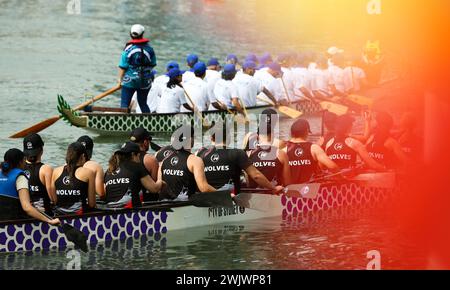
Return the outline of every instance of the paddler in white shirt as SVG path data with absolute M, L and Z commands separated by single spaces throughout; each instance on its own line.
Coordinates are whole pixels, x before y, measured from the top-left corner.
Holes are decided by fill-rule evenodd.
M 237 74 L 233 80 L 233 83 L 237 86 L 238 90 L 238 94 L 246 107 L 253 107 L 257 105 L 257 95 L 263 92 L 265 95 L 269 96 L 270 99 L 274 100 L 274 97 L 268 89 L 264 87 L 262 83 L 254 77 L 257 65 L 254 61 L 246 61 L 243 65 L 243 73 Z
M 194 77 L 188 80 L 183 82 L 183 86 L 185 91 L 189 105 L 200 112 L 207 111 L 210 103 L 210 101 L 208 97 L 208 93 L 207 84 L 204 80 L 206 73 L 206 64 L 202 62 L 198 62 L 193 66 L 192 70 L 194 74 Z M 194 104 L 190 103 L 193 102 Z
M 234 64 L 225 64 L 222 74 L 222 79 L 218 80 L 215 86 L 214 93 L 218 103 L 221 107 L 221 108 L 225 110 L 230 109 L 236 109 L 240 113 L 245 113 L 241 105 L 237 87 L 232 81 L 236 75 L 237 72 Z
M 214 91 L 215 85 L 222 77 L 220 72 L 221 68 L 220 64 L 217 58 L 212 58 L 208 61 L 207 66 L 206 75 L 204 79 L 206 81 L 208 90 L 208 96 L 210 103 L 209 110 L 220 110 L 221 108 L 216 101 L 215 94 L 214 96 Z
M 183 74 L 182 81 L 183 83 L 186 82 L 195 77 L 193 66 L 194 68 L 194 66 L 199 60 L 198 56 L 195 54 L 191 54 L 187 56 L 186 61 L 187 65 L 189 69 Z
M 261 81 L 264 86 L 270 91 L 273 96 L 272 102 L 282 105 L 287 105 L 288 103 L 286 94 L 283 88 L 283 84 L 282 83 L 281 78 L 283 74 L 281 67 L 278 63 L 274 62 L 268 65 L 266 69 L 262 69 L 255 73 L 255 78 Z M 271 96 L 266 96 L 269 97 Z

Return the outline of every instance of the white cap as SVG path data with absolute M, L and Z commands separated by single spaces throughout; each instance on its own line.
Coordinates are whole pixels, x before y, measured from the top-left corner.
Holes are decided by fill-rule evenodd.
M 327 50 L 328 54 L 333 55 L 339 54 L 340 53 L 344 53 L 344 50 L 342 49 L 340 49 L 336 47 L 331 47 Z
M 130 33 L 134 36 L 139 36 L 143 35 L 143 34 L 145 30 L 144 26 L 143 26 L 139 24 L 136 24 L 132 26 L 131 29 Z

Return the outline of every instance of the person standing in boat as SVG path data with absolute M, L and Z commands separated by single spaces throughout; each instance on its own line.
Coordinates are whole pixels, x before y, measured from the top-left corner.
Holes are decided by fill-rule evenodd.
M 236 194 L 240 192 L 241 185 L 240 178 L 242 172 L 244 171 L 259 187 L 271 190 L 275 193 L 280 193 L 283 189 L 283 187 L 272 184 L 250 161 L 244 150 L 228 148 L 226 142 L 232 138 L 227 138 L 226 134 L 227 130 L 223 123 L 220 122 L 215 124 L 215 131 L 211 136 L 211 141 L 212 145 L 202 148 L 195 154 L 200 157 L 205 165 L 205 173 L 208 183 L 218 190 L 225 189 L 232 189 Z
M 154 50 L 149 44 L 149 40 L 143 37 L 145 29 L 142 25 L 136 24 L 131 27 L 130 35 L 132 39 L 127 44 L 121 56 L 121 59 L 119 65 L 119 82 L 122 86 L 121 104 L 121 108 L 129 108 L 133 95 L 136 91 L 139 105 L 143 113 L 149 113 L 150 110 L 147 104 L 147 97 L 153 82 L 154 76 L 153 69 L 156 65 L 156 56 Z
M 143 127 L 138 127 L 132 131 L 130 137 L 130 141 L 136 143 L 140 148 L 140 152 L 139 156 L 140 158 L 140 162 L 144 167 L 147 171 L 151 178 L 156 181 L 158 177 L 158 170 L 159 164 L 155 157 L 151 154 L 147 153 L 149 151 L 152 138 L 151 134 Z M 158 196 L 152 192 L 148 192 L 143 188 L 144 194 L 144 201 L 148 201 L 153 200 L 158 198 Z
M 172 114 L 180 112 L 182 108 L 185 108 L 186 110 L 193 111 L 193 109 L 186 100 L 185 95 L 183 88 L 181 84 L 182 78 L 182 74 L 180 70 L 176 68 L 174 68 L 167 73 L 169 80 L 165 87 L 161 89 L 161 101 L 158 106 L 157 111 L 158 114 L 168 113 Z
M 240 102 L 239 94 L 237 86 L 232 82 L 237 72 L 234 64 L 228 64 L 224 66 L 222 74 L 222 79 L 218 80 L 215 86 L 214 90 L 214 94 L 217 102 L 222 110 L 232 109 L 236 109 L 239 113 L 244 114 L 243 108 Z
M 194 110 L 198 110 L 200 112 L 207 111 L 209 106 L 210 102 L 208 95 L 208 91 L 207 84 L 204 80 L 206 72 L 206 64 L 202 62 L 197 62 L 193 67 L 194 77 L 190 77 L 187 81 L 183 81 L 183 85 L 185 93 L 188 98 L 188 103 Z M 185 109 L 181 111 L 189 111 Z M 191 100 L 193 103 L 192 105 Z
M 7 151 L 4 156 L 4 160 L 0 165 L 0 221 L 12 220 L 25 218 L 28 216 L 47 223 L 54 225 L 60 224 L 59 219 L 50 219 L 41 214 L 32 204 L 30 198 L 29 183 L 24 171 L 25 167 L 25 157 L 22 151 L 14 148 Z
M 274 133 L 276 122 L 273 118 L 278 118 L 277 112 L 273 109 L 267 109 L 262 114 L 261 113 L 257 136 L 257 143 L 254 148 L 249 150 L 249 159 L 253 166 L 257 169 L 274 185 L 283 185 L 285 186 L 291 184 L 291 175 L 289 163 L 289 159 L 287 153 L 277 146 L 276 147 L 277 142 Z M 254 188 L 258 186 L 256 182 L 249 176 L 248 185 L 250 188 Z
M 77 141 L 81 143 L 86 149 L 87 154 L 87 158 L 86 163 L 82 167 L 89 169 L 95 173 L 95 189 L 96 193 L 99 198 L 103 198 L 105 194 L 104 183 L 104 171 L 101 165 L 97 162 L 92 159 L 94 144 L 93 140 L 89 136 L 85 135 L 80 137 Z
M 350 136 L 354 120 L 350 115 L 343 115 L 336 118 L 335 132 L 334 136 L 325 144 L 325 150 L 329 158 L 335 162 L 341 169 L 347 169 L 356 167 L 357 160 L 358 156 L 368 168 L 379 171 L 384 171 L 384 166 L 375 161 L 369 154 L 364 146 L 361 142 Z
M 86 149 L 80 142 L 76 142 L 69 145 L 66 156 L 66 165 L 57 168 L 53 171 L 51 187 L 50 191 L 52 196 L 56 196 L 56 202 L 55 213 L 58 215 L 75 214 L 80 215 L 88 211 L 96 206 L 95 182 L 95 174 L 92 170 L 82 167 L 88 159 Z
M 157 195 L 161 189 L 163 184 L 161 180 L 154 181 L 140 162 L 140 146 L 132 142 L 127 142 L 122 146 L 120 150 L 116 151 L 110 159 L 108 169 L 105 175 L 105 188 L 106 192 L 105 199 L 108 207 L 119 208 L 133 208 L 142 206 L 140 195 L 141 189 L 143 188 Z
M 159 172 L 159 176 L 166 185 L 162 190 L 160 197 L 161 200 L 186 200 L 198 191 L 203 192 L 213 192 L 217 190 L 207 182 L 204 170 L 204 165 L 203 160 L 190 152 L 194 144 L 194 129 L 188 125 L 184 125 L 175 131 L 172 137 L 172 146 L 173 150 L 162 160 Z
M 327 169 L 333 172 L 338 172 L 339 168 L 337 164 L 331 160 L 320 146 L 307 141 L 308 136 L 310 132 L 310 126 L 308 121 L 303 119 L 298 119 L 291 125 L 291 138 L 288 142 L 285 150 L 288 156 L 291 172 L 292 182 L 298 184 L 310 181 L 312 176 L 321 168 Z
M 243 102 L 246 107 L 253 107 L 257 105 L 257 96 L 262 92 L 268 96 L 271 100 L 275 100 L 271 92 L 258 80 L 253 77 L 256 71 L 257 63 L 250 61 L 246 61 L 243 65 L 243 74 L 237 74 L 233 80 L 233 82 L 237 87 L 239 96 L 241 97 Z
M 33 133 L 25 137 L 23 141 L 23 152 L 26 158 L 25 165 L 25 175 L 27 176 L 29 184 L 30 199 L 34 207 L 42 211 L 45 211 L 48 215 L 52 215 L 52 203 L 56 199 L 49 196 L 49 190 L 51 186 L 51 181 L 53 170 L 52 166 L 42 163 L 42 159 L 44 143 L 40 135 Z

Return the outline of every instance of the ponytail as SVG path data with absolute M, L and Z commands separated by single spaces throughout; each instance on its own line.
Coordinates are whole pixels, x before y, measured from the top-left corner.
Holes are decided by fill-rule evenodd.
M 111 157 L 109 160 L 108 172 L 112 174 L 113 173 L 118 170 L 122 162 L 128 161 L 132 159 L 132 153 L 125 153 L 115 152 Z
M 76 142 L 69 145 L 66 156 L 67 169 L 69 174 L 69 177 L 71 180 L 75 178 L 75 173 L 77 169 L 77 165 L 79 162 L 81 157 L 84 155 L 87 160 L 87 155 L 86 148 L 80 142 Z

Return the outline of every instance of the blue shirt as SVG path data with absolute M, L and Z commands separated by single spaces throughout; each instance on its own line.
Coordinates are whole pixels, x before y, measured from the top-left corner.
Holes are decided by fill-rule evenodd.
M 150 88 L 154 76 L 152 70 L 152 68 L 156 66 L 156 56 L 152 47 L 147 43 L 141 44 L 132 44 L 128 45 L 122 53 L 119 65 L 119 67 L 125 70 L 125 74 L 123 78 L 122 85 L 126 87 L 134 88 L 139 89 L 143 89 Z

